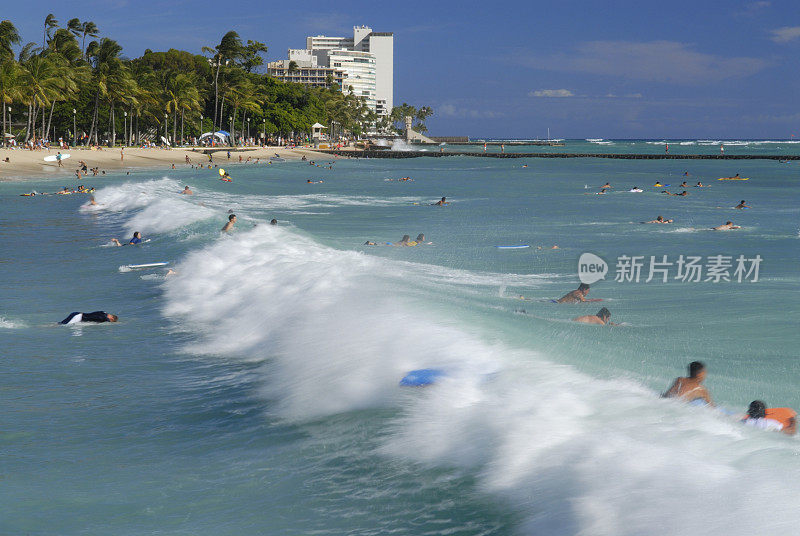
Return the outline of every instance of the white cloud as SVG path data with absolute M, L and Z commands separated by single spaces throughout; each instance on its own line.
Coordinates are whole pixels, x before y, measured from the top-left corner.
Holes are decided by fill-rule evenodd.
M 765 68 L 768 64 L 765 60 L 749 57 L 734 57 L 730 58 L 694 51 L 687 44 L 670 41 L 637 42 L 619 41 L 592 41 L 577 45 L 572 51 L 545 56 L 538 54 L 530 56 L 522 62 L 535 69 L 593 74 L 625 79 L 636 79 L 654 82 L 669 82 L 688 85 L 693 85 L 749 76 Z
M 491 119 L 503 117 L 503 113 L 495 111 L 483 109 L 468 108 L 460 107 L 450 103 L 445 103 L 435 108 L 438 115 L 447 117 L 460 118 L 485 119 Z
M 775 42 L 779 43 L 783 43 L 791 41 L 800 38 L 800 26 L 796 26 L 794 27 L 782 27 L 771 31 L 772 35 L 771 39 Z
M 567 89 L 543 89 L 529 92 L 528 95 L 532 97 L 559 98 L 573 97 L 574 93 Z

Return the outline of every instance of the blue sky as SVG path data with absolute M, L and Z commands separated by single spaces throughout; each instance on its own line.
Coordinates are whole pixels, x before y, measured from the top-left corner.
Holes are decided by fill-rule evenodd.
M 612 1 L 482 2 L 442 0 L 391 2 L 380 1 L 292 2 L 179 0 L 168 2 L 149 0 L 66 0 L 36 4 L 4 2 L 0 18 L 13 20 L 25 41 L 40 41 L 44 17 L 51 12 L 64 24 L 71 17 L 95 21 L 103 34 L 120 41 L 127 56 L 138 56 L 147 48 L 163 50 L 173 47 L 199 53 L 202 45 L 215 45 L 225 31 L 235 28 L 244 39 L 256 39 L 269 45 L 268 60 L 284 58 L 287 48 L 303 48 L 307 34 L 347 35 L 354 25 L 367 24 L 377 31 L 395 32 L 395 102 L 432 106 L 437 114 L 427 122 L 432 135 L 544 137 L 549 126 L 554 137 L 743 138 L 787 138 L 800 131 L 800 1 Z

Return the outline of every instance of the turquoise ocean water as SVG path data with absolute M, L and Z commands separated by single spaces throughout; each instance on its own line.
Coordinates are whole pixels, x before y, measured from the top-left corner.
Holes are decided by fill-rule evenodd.
M 527 534 L 797 534 L 800 456 L 799 439 L 747 428 L 719 412 L 658 397 L 693 359 L 707 363 L 710 393 L 721 406 L 741 411 L 754 398 L 800 410 L 797 318 L 800 307 L 800 164 L 763 161 L 500 160 L 453 157 L 404 160 L 339 160 L 329 170 L 300 163 L 229 165 L 233 183 L 217 181 L 216 170 L 177 169 L 85 178 L 100 206 L 89 207 L 86 195 L 19 197 L 30 190 L 50 192 L 75 182 L 56 178 L 0 183 L 0 404 L 0 534 L 155 534 Z M 681 256 L 732 258 L 762 258 L 757 281 L 681 281 L 673 264 L 666 281 L 647 279 L 650 257 L 675 262 Z M 577 258 L 588 251 L 608 261 L 610 273 L 589 294 L 603 303 L 559 305 L 548 302 L 577 287 Z M 120 323 L 69 327 L 55 324 L 70 312 L 100 309 L 120 315 Z M 424 389 L 399 388 L 398 382 L 409 370 L 438 367 L 448 374 L 438 385 Z M 643 256 L 640 282 L 615 281 L 617 258 Z M 593 313 L 605 305 L 620 326 L 600 327 L 569 322 L 575 316 Z M 712 185 L 689 189 L 689 197 L 664 196 L 655 181 L 677 185 L 684 180 Z M 433 244 L 414 247 L 364 246 L 366 240 L 384 243 L 420 233 Z M 167 277 L 165 269 L 127 271 L 125 264 L 168 261 L 178 274 Z M 136 230 L 151 240 L 138 247 L 109 247 L 109 238 L 127 239 Z M 230 236 L 218 232 L 232 209 L 240 219 Z M 644 153 L 650 145 L 643 140 L 615 150 Z M 775 144 L 770 153 L 795 154 L 795 144 Z M 676 220 L 672 225 L 642 225 L 659 215 Z M 742 230 L 709 231 L 729 219 Z M 750 181 L 716 181 L 737 172 Z M 428 206 L 443 195 L 452 203 L 444 207 Z M 607 181 L 615 188 L 604 195 L 593 195 Z M 528 249 L 498 250 L 497 245 L 524 245 Z M 752 209 L 732 209 L 743 198 Z M 196 195 L 178 195 L 187 184 Z

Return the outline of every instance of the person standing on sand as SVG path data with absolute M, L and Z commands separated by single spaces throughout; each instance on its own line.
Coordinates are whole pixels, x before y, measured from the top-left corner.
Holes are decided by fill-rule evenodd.
M 57 164 L 58 162 L 58 167 L 63 167 L 62 156 L 60 152 L 61 151 L 59 151 L 56 156 Z
M 123 146 L 120 150 L 121 163 L 123 160 L 124 162 L 124 148 Z

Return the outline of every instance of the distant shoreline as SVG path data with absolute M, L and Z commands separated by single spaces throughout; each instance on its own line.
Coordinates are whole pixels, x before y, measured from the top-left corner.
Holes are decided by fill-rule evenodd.
M 367 158 L 401 158 L 464 156 L 486 158 L 593 158 L 639 160 L 753 160 L 759 159 L 772 160 L 800 160 L 800 155 L 759 155 L 679 154 L 662 154 L 590 153 L 491 153 L 460 151 L 439 152 L 434 150 L 426 151 L 360 150 L 327 150 L 319 152 L 335 156 L 341 156 Z M 435 145 L 430 147 L 435 150 Z

